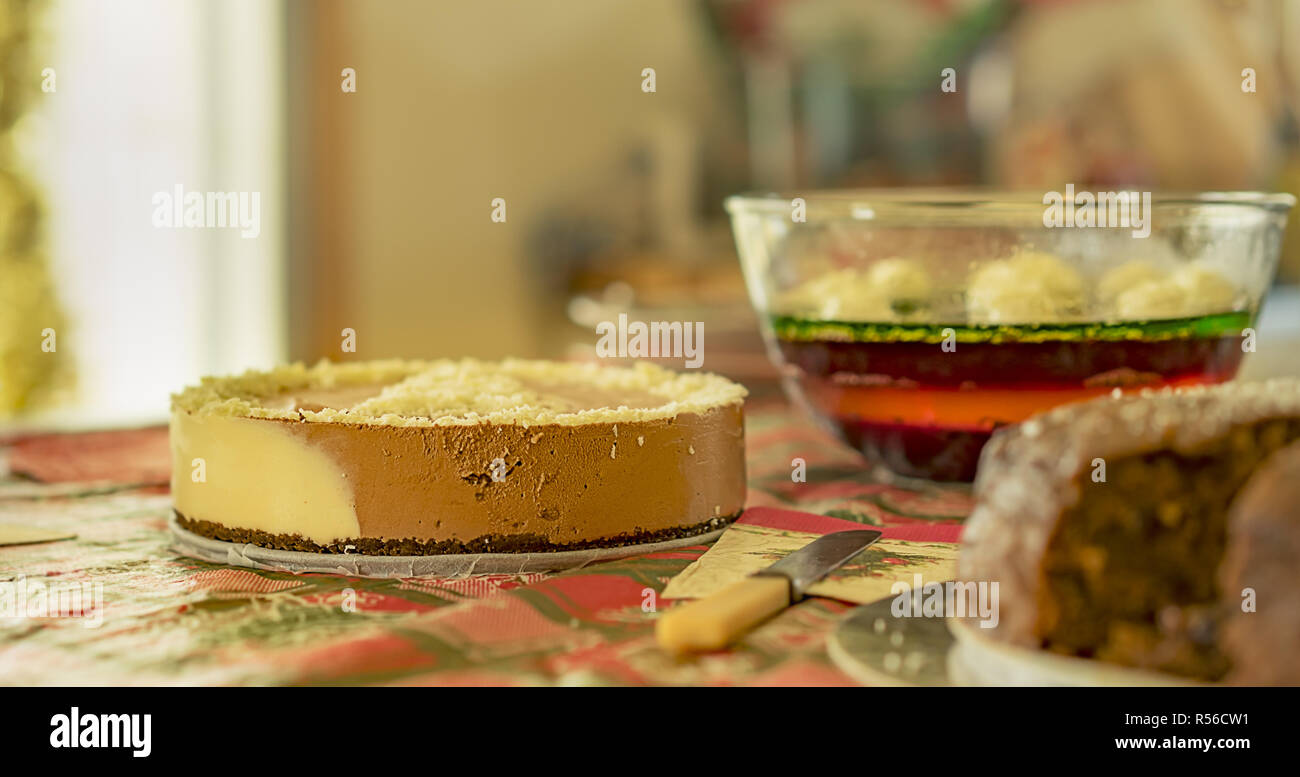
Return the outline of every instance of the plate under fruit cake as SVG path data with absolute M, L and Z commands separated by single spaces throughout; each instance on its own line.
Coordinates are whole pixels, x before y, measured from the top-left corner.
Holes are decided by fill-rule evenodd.
M 172 397 L 172 490 L 177 523 L 184 529 L 206 537 L 290 551 L 400 555 L 565 551 L 676 539 L 716 530 L 741 513 L 746 492 L 742 408 L 746 389 L 721 377 L 700 372 L 680 373 L 645 364 L 627 368 L 517 360 L 494 362 L 442 360 L 296 365 L 231 377 L 209 378 Z

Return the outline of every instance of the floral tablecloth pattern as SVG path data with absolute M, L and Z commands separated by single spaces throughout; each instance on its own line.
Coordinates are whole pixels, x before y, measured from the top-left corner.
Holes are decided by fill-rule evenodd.
M 341 684 L 500 685 L 704 684 L 713 685 L 844 685 L 853 682 L 830 663 L 825 652 L 826 636 L 851 604 L 810 597 L 758 628 L 731 650 L 678 661 L 657 650 L 652 633 L 656 612 L 670 603 L 658 597 L 670 580 L 708 550 L 700 546 L 595 564 L 570 572 L 441 580 L 426 578 L 383 580 L 256 571 L 195 561 L 172 552 L 166 522 L 170 508 L 164 428 L 0 441 L 0 523 L 76 533 L 76 539 L 0 547 L 0 684 Z M 869 525 L 959 524 L 970 509 L 969 489 L 959 486 L 888 484 L 872 476 L 860 458 L 779 402 L 747 407 L 749 504 L 806 511 Z M 84 586 L 102 598 L 93 617 L 3 617 L 6 591 L 12 596 L 17 585 Z

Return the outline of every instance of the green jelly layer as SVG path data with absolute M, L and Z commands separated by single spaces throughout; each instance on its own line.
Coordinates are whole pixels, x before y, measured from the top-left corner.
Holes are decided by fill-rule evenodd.
M 882 323 L 823 320 L 784 315 L 773 315 L 770 320 L 777 338 L 790 341 L 825 341 L 879 343 L 900 342 L 940 342 L 951 335 L 960 343 L 1016 343 L 1154 340 L 1237 337 L 1254 323 L 1254 311 L 1239 311 L 1184 318 L 1147 321 L 1060 323 L 1025 325 L 975 325 L 944 323 Z

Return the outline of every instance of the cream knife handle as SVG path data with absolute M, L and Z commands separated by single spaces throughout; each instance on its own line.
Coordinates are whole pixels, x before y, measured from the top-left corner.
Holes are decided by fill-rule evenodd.
M 656 637 L 660 646 L 669 652 L 680 653 L 720 650 L 758 624 L 791 605 L 791 585 L 788 579 L 779 575 L 757 575 L 745 578 L 710 596 L 671 609 L 656 621 Z

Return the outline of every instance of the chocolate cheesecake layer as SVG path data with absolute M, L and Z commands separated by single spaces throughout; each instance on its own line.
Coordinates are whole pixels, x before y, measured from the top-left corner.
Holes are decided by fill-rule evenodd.
M 203 535 L 277 547 L 391 554 L 572 549 L 676 537 L 706 531 L 740 512 L 744 503 L 743 388 L 710 374 L 679 374 L 645 364 L 632 369 L 517 361 L 497 363 L 465 362 L 391 362 L 290 368 L 206 382 L 174 398 L 172 428 L 174 505 L 185 526 Z

